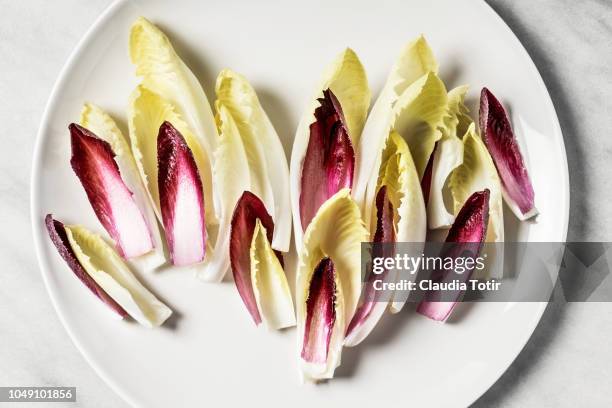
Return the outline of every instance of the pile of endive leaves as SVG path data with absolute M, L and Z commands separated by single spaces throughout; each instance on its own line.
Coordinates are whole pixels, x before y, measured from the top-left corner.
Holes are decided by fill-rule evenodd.
M 119 316 L 130 317 L 147 327 L 159 326 L 173 313 L 138 281 L 125 260 L 150 270 L 169 263 L 172 267 L 191 270 L 205 282 L 219 282 L 230 269 L 239 294 L 254 322 L 276 330 L 297 325 L 298 349 L 302 378 L 315 381 L 333 377 L 343 346 L 357 346 L 370 332 L 385 312 L 399 313 L 405 303 L 397 297 L 383 303 L 365 299 L 361 273 L 361 242 L 425 242 L 428 229 L 450 229 L 447 241 L 503 242 L 503 198 L 521 221 L 536 214 L 531 184 L 504 108 L 486 88 L 482 92 L 479 128 L 473 122 L 464 103 L 467 85 L 448 90 L 438 75 L 438 63 L 423 36 L 405 45 L 372 109 L 366 71 L 352 49 L 343 50 L 325 70 L 299 123 L 293 144 L 290 169 L 277 133 L 247 79 L 226 68 L 216 78 L 214 112 L 198 80 L 173 49 L 168 37 L 146 19 L 140 17 L 132 27 L 129 40 L 130 57 L 141 81 L 131 95 L 127 114 L 129 135 L 123 135 L 112 118 L 99 107 L 85 103 L 79 122 L 70 124 L 71 165 L 110 241 L 79 225 L 65 225 L 48 214 L 45 221 L 51 240 L 77 277 Z M 292 227 L 298 258 L 295 304 L 287 282 L 283 254 L 290 250 Z M 436 320 L 445 320 L 453 306 L 442 309 L 423 304 L 416 310 Z M 444 203 L 445 195 L 452 197 L 452 204 Z

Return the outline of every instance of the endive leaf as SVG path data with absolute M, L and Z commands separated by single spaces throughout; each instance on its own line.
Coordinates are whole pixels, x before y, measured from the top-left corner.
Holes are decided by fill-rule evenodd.
M 534 202 L 534 190 L 519 147 L 506 112 L 503 106 L 487 88 L 483 88 L 481 95 L 479 118 L 482 136 L 494 162 L 501 180 L 504 198 L 509 207 L 520 220 L 526 220 L 538 214 Z
M 146 189 L 142 181 L 128 142 L 110 115 L 94 104 L 86 103 L 81 112 L 80 125 L 93 133 L 101 139 L 110 144 L 112 150 L 115 155 L 114 159 L 117 164 L 122 179 L 128 189 L 132 192 L 134 200 L 144 217 L 153 241 L 154 250 L 137 260 L 147 269 L 154 268 L 165 263 L 164 247 L 157 220 Z
M 207 211 L 209 222 L 213 222 L 216 218 L 213 211 L 212 180 L 212 155 L 216 148 L 218 135 L 213 115 L 207 98 L 198 80 L 176 53 L 166 35 L 154 25 L 141 16 L 136 20 L 131 29 L 129 43 L 129 51 L 131 60 L 136 66 L 136 75 L 142 77 L 142 85 L 153 92 L 160 95 L 172 106 L 175 113 L 183 119 L 193 134 L 202 151 L 202 157 L 197 159 L 198 168 L 204 182 L 205 200 L 209 205 Z M 174 124 L 187 139 L 186 132 L 171 120 L 164 118 Z M 189 145 L 197 158 L 198 156 L 192 143 L 188 140 Z
M 301 183 L 305 156 L 310 138 L 310 126 L 316 119 L 314 115 L 319 103 L 318 99 L 324 96 L 323 91 L 329 89 L 336 97 L 343 112 L 352 146 L 358 146 L 363 127 L 367 114 L 371 96 L 365 71 L 356 54 L 350 49 L 346 49 L 326 68 L 319 84 L 316 88 L 305 112 L 301 119 L 297 129 L 293 147 L 290 166 L 291 200 L 295 240 L 297 249 L 302 248 L 302 244 L 305 227 L 301 224 L 300 211 Z
M 98 219 L 114 240 L 121 255 L 127 258 L 138 257 L 151 251 L 154 245 L 152 240 L 150 227 L 147 223 L 142 210 L 135 201 L 132 193 L 125 184 L 119 171 L 111 145 L 83 127 L 74 123 L 69 126 L 71 138 L 71 145 L 72 153 L 70 162 L 84 189 Z
M 132 151 L 135 159 L 159 220 L 162 223 L 160 206 L 157 173 L 157 139 L 161 125 L 167 121 L 181 133 L 193 155 L 203 184 L 206 219 L 209 225 L 216 223 L 213 201 L 210 173 L 206 170 L 210 165 L 206 153 L 196 137 L 172 104 L 162 96 L 141 85 L 137 87 L 131 96 L 128 111 L 128 122 Z
M 445 242 L 451 244 L 444 246 L 439 257 L 443 259 L 458 257 L 476 259 L 481 252 L 486 235 L 489 213 L 489 189 L 472 193 L 460 210 L 448 234 Z M 417 307 L 417 312 L 437 321 L 446 321 L 463 295 L 463 291 L 459 290 L 453 292 L 445 293 L 443 298 L 441 291 L 427 292 L 424 298 Z M 467 282 L 472 275 L 474 267 L 465 269 L 461 274 L 446 270 L 435 271 L 430 280 L 437 283 L 448 283 L 459 278 L 463 282 Z M 451 295 L 455 298 L 450 301 L 441 301 Z
M 238 130 L 243 142 L 248 159 L 251 184 L 249 190 L 260 197 L 271 213 L 276 225 L 272 245 L 275 249 L 285 252 L 289 250 L 291 234 L 291 215 L 288 166 L 283 148 L 278 135 L 266 113 L 263 109 L 253 88 L 243 76 L 226 68 L 219 75 L 216 82 L 217 106 L 218 111 L 223 106 L 228 110 L 236 124 Z
M 252 280 L 251 250 L 256 224 L 259 219 L 266 232 L 268 241 L 272 240 L 274 225 L 272 218 L 259 198 L 249 191 L 245 191 L 238 201 L 232 217 L 231 226 L 230 244 L 229 249 L 231 266 L 235 284 L 242 299 L 255 324 L 259 325 L 262 321 L 254 291 Z M 282 259 L 280 253 L 276 254 L 282 266 Z
M 447 228 L 454 220 L 453 209 L 450 213 L 444 203 L 445 184 L 452 171 L 463 162 L 463 144 L 460 138 L 464 133 L 458 134 L 459 124 L 469 120 L 468 111 L 463 102 L 468 89 L 467 85 L 452 89 L 448 94 L 447 114 L 442 129 L 442 137 L 438 142 L 430 160 L 432 164 L 431 173 L 431 181 L 428 194 L 429 198 L 427 202 L 427 217 L 429 229 Z
M 422 77 L 411 85 L 402 93 L 394 106 L 392 122 L 392 127 L 405 138 L 412 154 L 420 179 L 422 178 L 426 166 L 435 144 L 440 138 L 442 134 L 439 128 L 442 124 L 446 113 L 447 103 L 447 94 L 445 86 L 435 73 L 431 72 Z
M 420 255 L 427 231 L 425 206 L 417 172 L 408 147 L 404 139 L 395 131 L 391 131 L 387 139 L 381 155 L 381 163 L 377 177 L 370 180 L 370 185 L 375 186 L 376 196 L 375 206 L 371 209 L 370 204 L 366 203 L 367 211 L 372 211 L 372 218 L 377 221 L 373 226 L 374 242 L 410 242 L 416 256 Z M 373 298 L 376 297 L 367 291 L 367 287 L 363 294 L 361 308 L 353 319 L 352 327 L 345 341 L 345 345 L 352 346 L 359 344 L 370 332 L 375 326 L 386 308 L 386 303 Z M 394 294 L 389 308 L 392 313 L 397 313 L 402 309 L 405 303 L 405 299 L 400 299 Z M 392 217 L 393 235 L 388 231 L 389 227 L 383 228 L 390 212 Z M 396 281 L 402 277 L 398 275 L 385 277 L 385 280 Z M 383 205 L 387 200 L 389 205 Z
M 407 143 L 418 174 L 418 180 L 422 180 L 429 160 L 436 143 L 442 135 L 440 128 L 446 113 L 447 97 L 445 86 L 435 73 L 429 72 L 410 85 L 400 96 L 394 105 L 391 113 L 390 128 L 400 134 Z M 366 225 L 371 229 L 371 222 L 372 208 L 377 192 L 376 185 L 377 173 L 373 172 L 367 186 L 365 200 L 362 205 Z M 378 153 L 378 165 L 382 160 L 381 153 Z
M 301 181 L 301 190 L 299 202 L 300 208 L 300 218 L 303 229 L 307 227 L 321 205 L 330 197 L 343 188 L 350 188 L 352 184 L 354 168 L 354 152 L 342 110 L 337 99 L 329 89 L 324 91 L 324 97 L 319 99 L 321 105 L 315 111 L 316 121 L 310 125 L 310 136 L 305 158 L 303 164 Z
M 396 237 L 397 242 L 406 242 L 413 243 L 410 250 L 415 252 L 412 256 L 417 256 L 421 253 L 426 237 L 427 228 L 426 221 L 426 209 L 415 165 L 410 151 L 404 139 L 397 132 L 391 131 L 386 146 L 382 154 L 382 160 L 380 186 L 388 186 L 388 193 L 396 211 L 395 219 Z M 390 305 L 390 311 L 397 314 L 403 307 L 406 300 L 398 299 L 396 294 Z M 401 277 L 395 276 L 396 281 Z
M 191 151 L 180 132 L 169 122 L 164 122 L 160 128 L 157 142 L 158 170 L 158 184 L 163 225 L 172 263 L 178 266 L 192 265 L 203 261 L 206 253 L 207 235 L 204 208 L 202 185 L 196 164 Z
M 47 214 L 45 218 L 45 224 L 50 238 L 61 256 L 76 276 L 91 292 L 111 309 L 115 313 L 122 318 L 127 316 L 127 312 L 110 296 L 105 291 L 85 270 L 77 258 L 68 239 L 64 224 L 58 220 L 54 220 L 51 214 Z
M 461 209 L 464 203 L 474 192 L 486 189 L 490 190 L 488 225 L 486 239 L 487 243 L 504 242 L 503 197 L 499 178 L 492 160 L 483 142 L 474 130 L 476 125 L 472 124 L 463 138 L 464 153 L 463 164 L 455 169 L 450 178 L 449 185 L 453 199 L 455 214 Z M 497 245 L 487 247 L 485 266 L 474 278 L 502 277 L 504 252 L 502 246 Z
M 344 344 L 350 347 L 359 344 L 372 330 L 381 318 L 388 306 L 388 299 L 383 298 L 384 294 L 376 289 L 375 281 L 389 282 L 393 278 L 386 268 L 381 274 L 375 274 L 371 270 L 364 282 L 361 301 L 348 327 Z M 387 185 L 383 185 L 377 194 L 376 199 L 377 222 L 373 242 L 377 244 L 385 243 L 385 245 L 373 246 L 372 258 L 381 257 L 393 257 L 395 253 L 394 243 L 396 242 L 396 224 L 394 219 L 397 213 L 389 198 Z
M 490 214 L 486 242 L 504 242 L 503 206 L 500 181 L 492 160 L 483 142 L 475 132 L 475 125 L 471 125 L 463 139 L 464 153 L 463 163 L 452 173 L 449 184 L 453 199 L 455 213 L 459 212 L 465 202 L 474 192 L 486 189 L 490 190 L 490 198 L 489 202 Z
M 300 339 L 300 360 L 302 377 L 308 380 L 315 381 L 332 378 L 336 367 L 340 365 L 340 360 L 344 330 L 344 300 L 341 284 L 333 262 L 330 258 L 324 257 L 315 267 L 307 287 L 303 326 L 299 331 Z
M 329 304 L 329 293 L 335 293 L 335 314 L 332 333 L 329 338 L 327 357 L 324 363 L 317 358 L 302 357 L 301 361 L 302 373 L 306 378 L 313 379 L 332 378 L 334 369 L 340 362 L 339 357 L 345 332 L 357 306 L 361 289 L 361 274 L 360 263 L 361 243 L 368 239 L 368 234 L 361 219 L 359 209 L 350 196 L 350 190 L 342 189 L 322 205 L 305 232 L 303 247 L 299 255 L 299 264 L 296 282 L 296 296 L 299 348 L 302 354 L 305 337 L 321 339 L 327 338 L 327 334 L 316 331 L 306 333 L 308 318 L 308 304 L 318 303 L 320 295 L 322 304 Z M 327 276 L 327 295 L 319 294 L 313 288 L 313 279 L 322 279 Z M 331 326 L 327 318 L 328 324 L 315 325 L 320 329 Z M 331 290 L 330 275 L 335 283 Z M 316 277 L 315 271 L 320 271 L 320 277 Z M 318 330 L 309 324 L 310 330 Z M 322 263 L 325 258 L 330 260 Z
M 250 176 L 245 150 L 236 123 L 226 107 L 222 104 L 218 109 L 217 115 L 219 126 L 220 137 L 218 147 L 215 153 L 214 180 L 218 195 L 221 199 L 219 227 L 214 248 L 208 261 L 198 272 L 198 277 L 209 282 L 220 282 L 230 266 L 230 240 L 231 222 L 235 207 L 241 195 L 251 187 Z
M 160 301 L 140 283 L 120 257 L 99 235 L 95 234 L 80 226 L 65 226 L 68 240 L 79 262 L 87 273 L 101 288 L 135 320 L 144 326 L 151 327 L 159 326 L 171 315 L 172 311 Z
M 260 315 L 264 323 L 269 329 L 279 329 L 294 326 L 296 322 L 292 298 L 284 270 L 267 237 L 267 232 L 261 221 L 257 219 L 250 249 L 251 275 L 253 290 Z
M 417 80 L 430 72 L 438 73 L 438 64 L 425 38 L 421 35 L 406 45 L 402 51 L 391 69 L 384 86 L 369 115 L 362 134 L 361 143 L 357 157 L 356 179 L 353 190 L 353 197 L 363 209 L 368 183 L 372 177 L 376 178 L 380 164 L 380 154 L 383 149 L 391 127 L 393 107 L 400 95 Z M 373 201 L 374 195 L 371 195 L 369 202 Z

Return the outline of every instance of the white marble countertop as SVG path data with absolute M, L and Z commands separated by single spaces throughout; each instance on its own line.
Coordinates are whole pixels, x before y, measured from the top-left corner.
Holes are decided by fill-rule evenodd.
M 44 107 L 56 77 L 73 47 L 111 0 L 34 0 L 20 1 L 0 0 L 0 117 L 2 140 L 0 157 L 0 386 L 69 385 L 78 387 L 78 407 L 122 407 L 127 406 L 94 372 L 75 348 L 61 325 L 44 288 L 33 250 L 29 214 L 29 180 L 34 140 Z M 612 179 L 610 175 L 612 152 L 612 45 L 612 0 L 538 0 L 488 0 L 493 7 L 513 29 L 536 63 L 552 96 L 563 130 L 569 162 L 571 185 L 571 209 L 569 241 L 612 241 Z M 530 341 L 514 363 L 500 379 L 474 406 L 480 407 L 611 407 L 612 361 L 612 303 L 577 303 L 568 305 L 550 304 Z

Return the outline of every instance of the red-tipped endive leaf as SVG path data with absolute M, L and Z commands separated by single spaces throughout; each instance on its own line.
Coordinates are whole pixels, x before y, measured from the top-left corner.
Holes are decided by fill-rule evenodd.
M 305 197 L 301 191 L 304 172 L 305 159 L 311 137 L 311 126 L 316 120 L 314 113 L 320 106 L 319 98 L 324 98 L 323 90 L 331 90 L 339 103 L 344 117 L 347 131 L 353 149 L 360 145 L 360 139 L 364 124 L 368 113 L 371 96 L 365 69 L 354 51 L 348 48 L 338 55 L 325 69 L 318 84 L 316 85 L 298 124 L 292 147 L 290 167 L 290 186 L 295 245 L 299 254 L 303 246 L 303 240 L 307 226 L 302 224 L 301 220 L 300 201 Z M 354 149 L 355 156 L 354 163 L 358 154 Z
M 358 305 L 361 292 L 361 244 L 368 241 L 368 234 L 360 215 L 360 210 L 350 196 L 350 189 L 342 189 L 322 205 L 305 232 L 303 246 L 299 252 L 299 264 L 296 276 L 296 308 L 298 335 L 298 352 L 301 353 L 304 348 L 303 343 L 305 339 L 319 338 L 324 334 L 312 332 L 306 335 L 309 299 L 317 293 L 311 290 L 313 279 L 317 279 L 314 272 L 320 270 L 322 259 L 329 258 L 333 265 L 335 284 L 335 323 L 327 348 L 327 358 L 322 362 L 310 361 L 300 356 L 300 371 L 304 379 L 315 381 L 332 378 L 336 368 L 340 363 L 340 357 L 345 333 Z
M 149 229 L 154 248 L 151 252 L 130 260 L 147 271 L 158 267 L 166 262 L 165 248 L 154 208 L 149 197 L 149 193 L 138 169 L 138 165 L 128 141 L 123 134 L 112 117 L 101 108 L 91 103 L 85 103 L 80 115 L 79 124 L 110 145 L 122 180 L 127 188 L 132 194 L 134 200 L 141 212 Z
M 384 293 L 375 289 L 375 281 L 387 282 L 392 280 L 389 271 L 385 270 L 380 274 L 375 274 L 370 272 L 364 283 L 362 298 L 362 302 L 357 309 L 350 323 L 346 334 L 345 345 L 352 346 L 359 344 L 371 331 L 384 313 L 387 308 L 389 299 L 383 299 Z M 395 211 L 387 193 L 387 186 L 382 186 L 379 190 L 376 197 L 376 203 L 377 221 L 374 239 L 374 244 L 386 243 L 386 245 L 374 245 L 372 257 L 393 257 L 395 252 L 393 247 L 396 240 L 396 234 L 394 222 L 394 217 Z
M 306 229 L 319 208 L 327 199 L 343 188 L 351 188 L 354 170 L 355 156 L 351 140 L 341 107 L 339 102 L 331 90 L 323 90 L 324 97 L 319 99 L 320 106 L 315 110 L 316 121 L 310 125 L 310 136 L 306 153 L 303 164 L 301 179 L 300 210 L 300 217 L 302 230 Z
M 333 332 L 335 328 L 337 315 L 336 304 L 336 295 L 337 291 L 336 278 L 336 273 L 334 265 L 330 258 L 323 258 L 315 269 L 311 279 L 306 302 L 306 318 L 304 330 L 304 336 L 302 344 L 301 357 L 306 363 L 324 364 L 327 360 Z
M 235 208 L 232 218 L 230 236 L 230 263 L 235 283 L 239 293 L 247 309 L 251 315 L 256 325 L 259 325 L 262 321 L 253 289 L 251 274 L 251 263 L 250 250 L 254 231 L 258 218 L 265 229 L 267 238 L 271 242 L 273 237 L 274 225 L 272 218 L 266 209 L 262 201 L 255 195 L 249 191 L 245 191 L 240 198 Z M 277 256 L 282 265 L 282 259 L 279 253 L 276 252 Z
M 63 223 L 54 219 L 51 214 L 47 214 L 45 218 L 45 224 L 50 238 L 61 256 L 80 281 L 97 297 L 109 307 L 110 309 L 121 317 L 127 316 L 127 312 L 110 297 L 93 279 L 84 269 L 78 260 L 69 242 Z
M 459 212 L 448 234 L 445 242 L 452 245 L 442 247 L 441 259 L 448 257 L 454 258 L 468 256 L 475 259 L 481 251 L 486 237 L 489 212 L 489 190 L 485 189 L 472 194 Z M 454 291 L 452 301 L 441 301 L 442 292 L 433 292 L 429 291 L 418 306 L 416 311 L 434 320 L 445 322 L 449 317 L 457 303 L 463 295 L 462 291 Z M 467 270 L 460 274 L 449 271 L 434 271 L 431 280 L 439 283 L 459 279 L 463 282 L 468 282 L 473 272 L 473 268 Z M 443 299 L 448 299 L 449 293 L 445 293 Z
M 501 180 L 503 194 L 506 202 L 516 216 L 521 220 L 529 219 L 538 213 L 534 203 L 534 190 L 517 141 L 514 134 L 506 111 L 498 99 L 485 87 L 481 93 L 479 120 L 482 137 L 495 165 Z
M 127 187 L 122 179 L 110 145 L 83 127 L 74 123 L 69 126 L 72 150 L 71 165 L 75 173 L 80 180 L 95 213 L 98 219 L 114 241 L 120 254 L 126 258 L 133 258 L 149 252 L 154 248 L 150 229 L 141 210 L 136 203 L 131 191 Z
M 194 159 L 190 149 L 179 131 L 166 121 L 160 127 L 157 141 L 158 159 L 158 182 L 161 212 L 172 263 L 178 266 L 190 265 L 203 261 L 205 256 L 207 235 L 205 226 L 204 199 L 201 179 Z

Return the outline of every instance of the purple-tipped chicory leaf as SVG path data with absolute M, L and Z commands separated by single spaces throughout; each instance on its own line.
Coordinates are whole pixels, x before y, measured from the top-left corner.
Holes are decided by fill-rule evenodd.
M 51 214 L 47 214 L 45 218 L 45 224 L 50 238 L 57 249 L 60 255 L 81 282 L 97 297 L 109 307 L 117 314 L 123 318 L 127 316 L 127 312 L 108 295 L 94 280 L 84 269 L 78 260 L 69 242 L 63 223 L 54 219 Z
M 538 214 L 534 202 L 534 190 L 526 167 L 506 111 L 498 99 L 497 99 L 486 87 L 482 89 L 480 102 L 479 121 L 482 137 L 486 146 L 490 153 L 500 178 L 505 199 L 510 208 L 520 220 L 526 220 Z
M 323 93 L 324 97 L 318 99 L 320 105 L 314 112 L 316 120 L 310 126 L 310 136 L 301 174 L 300 215 L 302 230 L 306 229 L 319 208 L 326 200 L 343 188 L 351 188 L 354 173 L 355 155 L 348 129 L 340 103 L 331 90 L 327 89 Z
M 336 319 L 336 310 L 335 306 L 336 296 L 335 266 L 330 258 L 323 258 L 315 269 L 311 280 L 306 303 L 306 319 L 304 331 L 304 336 L 301 353 L 301 358 L 305 361 L 311 363 L 323 364 L 326 362 L 333 330 Z
M 126 258 L 133 258 L 149 252 L 154 248 L 150 229 L 141 210 L 136 203 L 131 192 L 127 187 L 122 179 L 110 145 L 82 126 L 73 123 L 69 127 L 72 148 L 71 165 L 75 173 L 81 182 L 90 203 L 97 217 L 116 244 L 119 254 Z
M 448 234 L 440 255 L 442 259 L 448 258 L 467 257 L 475 259 L 481 251 L 486 236 L 489 212 L 489 189 L 473 193 L 469 198 L 459 212 Z M 463 295 L 463 291 L 459 290 L 453 292 L 447 291 L 443 294 L 439 291 L 429 291 L 418 305 L 417 312 L 437 321 L 446 321 L 452 312 L 456 304 Z M 462 273 L 444 270 L 434 270 L 430 278 L 432 282 L 443 283 L 458 279 L 462 282 L 467 282 L 470 278 L 474 268 L 467 269 Z
M 390 272 L 385 269 L 381 274 L 374 274 L 369 267 L 370 272 L 364 283 L 362 290 L 362 301 L 355 313 L 348 327 L 345 341 L 347 345 L 353 345 L 358 343 L 368 334 L 370 330 L 355 335 L 355 329 L 360 326 L 366 323 L 372 314 L 375 313 L 382 315 L 387 306 L 388 299 L 380 299 L 384 294 L 380 291 L 375 289 L 374 282 L 378 280 L 385 282 L 390 281 Z M 394 217 L 395 211 L 387 193 L 387 186 L 382 186 L 379 190 L 376 197 L 376 207 L 377 221 L 373 244 L 374 242 L 372 257 L 393 257 L 395 252 L 394 247 L 396 240 L 396 234 L 394 222 Z M 372 326 L 378 321 L 379 315 L 378 318 L 373 319 Z M 375 245 L 383 243 L 385 245 Z
M 259 219 L 261 223 L 266 230 L 266 235 L 269 241 L 272 242 L 274 227 L 274 223 L 271 216 L 267 211 L 262 201 L 254 194 L 246 190 L 236 204 L 231 221 L 230 240 L 230 263 L 235 283 L 239 293 L 247 309 L 251 315 L 256 325 L 259 325 L 262 321 L 257 304 L 253 288 L 251 277 L 251 265 L 250 250 L 257 219 Z M 282 258 L 279 252 L 275 252 L 282 266 Z
M 172 263 L 179 266 L 190 265 L 203 261 L 205 256 L 207 235 L 205 221 L 204 199 L 201 179 L 192 153 L 185 140 L 178 130 L 167 121 L 160 126 L 157 142 L 158 162 L 158 182 L 161 213 Z

